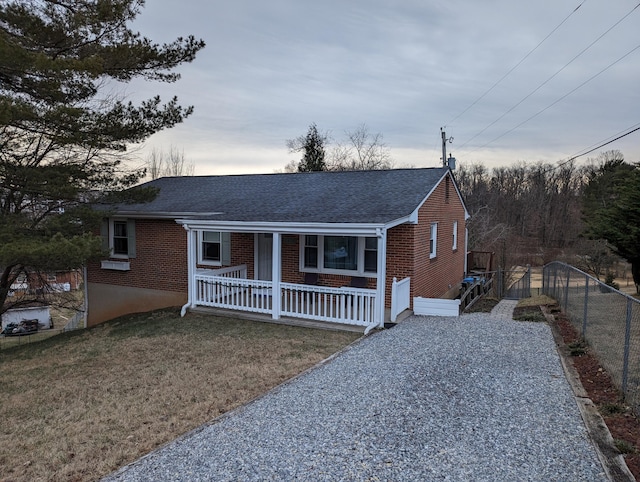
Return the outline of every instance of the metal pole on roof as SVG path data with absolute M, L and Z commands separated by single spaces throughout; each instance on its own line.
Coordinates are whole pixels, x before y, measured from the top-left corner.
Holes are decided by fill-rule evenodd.
M 442 127 L 441 129 L 442 145 L 442 160 L 443 166 L 446 166 L 447 159 L 446 154 L 446 134 Z
M 453 137 L 451 137 L 447 139 L 446 134 L 446 133 L 441 126 L 442 149 L 442 163 L 443 167 L 447 166 L 446 145 L 447 142 L 452 143 L 453 141 Z

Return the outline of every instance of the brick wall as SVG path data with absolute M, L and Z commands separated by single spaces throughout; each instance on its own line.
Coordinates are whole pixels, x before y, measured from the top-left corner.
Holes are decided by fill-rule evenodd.
M 101 269 L 99 260 L 88 264 L 88 283 L 99 283 L 120 286 L 127 286 L 139 288 L 146 288 L 186 293 L 188 289 L 187 268 L 187 232 L 182 226 L 171 220 L 153 220 L 135 219 L 136 257 L 128 259 L 130 266 L 130 271 L 121 271 Z

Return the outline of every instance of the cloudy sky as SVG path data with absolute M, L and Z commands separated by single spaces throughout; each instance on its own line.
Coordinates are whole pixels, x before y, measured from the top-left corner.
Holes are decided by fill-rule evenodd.
M 179 68 L 183 78 L 175 84 L 131 83 L 125 92 L 133 101 L 159 94 L 167 100 L 175 94 L 183 105 L 193 105 L 196 112 L 181 125 L 150 137 L 140 154 L 143 158 L 152 147 L 168 150 L 170 146 L 183 150 L 186 159 L 195 163 L 197 174 L 269 173 L 300 157 L 287 151 L 285 141 L 304 134 L 312 122 L 338 142 L 364 123 L 372 133 L 381 133 L 397 166 L 433 167 L 441 163 L 441 126 L 452 141 L 446 149 L 461 163 L 481 162 L 490 167 L 517 162 L 555 162 L 567 159 L 640 126 L 640 9 L 637 0 L 537 0 L 533 2 L 506 0 L 311 0 L 228 0 L 149 0 L 133 27 L 160 44 L 191 33 L 208 44 L 193 63 Z M 591 154 L 618 148 L 629 161 L 640 161 L 640 130 Z

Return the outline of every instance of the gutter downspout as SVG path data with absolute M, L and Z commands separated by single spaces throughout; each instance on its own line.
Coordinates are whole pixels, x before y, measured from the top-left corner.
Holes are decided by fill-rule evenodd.
M 378 248 L 377 255 L 378 271 L 376 291 L 376 317 L 371 324 L 368 325 L 364 332 L 364 335 L 368 335 L 371 331 L 373 329 L 377 327 L 381 328 L 384 327 L 385 310 L 386 274 L 386 240 L 387 230 L 385 229 L 378 228 L 376 233 L 378 240 Z
M 193 298 L 192 294 L 194 290 L 194 253 L 194 248 L 195 244 L 192 240 L 194 232 L 185 224 L 183 224 L 183 228 L 187 231 L 187 244 L 188 284 L 188 299 L 186 304 L 182 306 L 180 316 L 184 317 L 188 309 L 193 306 Z

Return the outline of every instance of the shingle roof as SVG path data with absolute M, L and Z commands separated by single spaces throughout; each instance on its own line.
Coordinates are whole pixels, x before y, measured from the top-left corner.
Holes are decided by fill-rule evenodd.
M 211 176 L 165 177 L 143 184 L 159 188 L 159 195 L 150 203 L 118 206 L 117 212 L 141 215 L 169 214 L 177 218 L 186 216 L 225 221 L 299 222 L 318 223 L 386 223 L 408 216 L 415 210 L 447 172 L 447 168 L 416 169 L 336 172 L 314 172 L 308 173 Z

